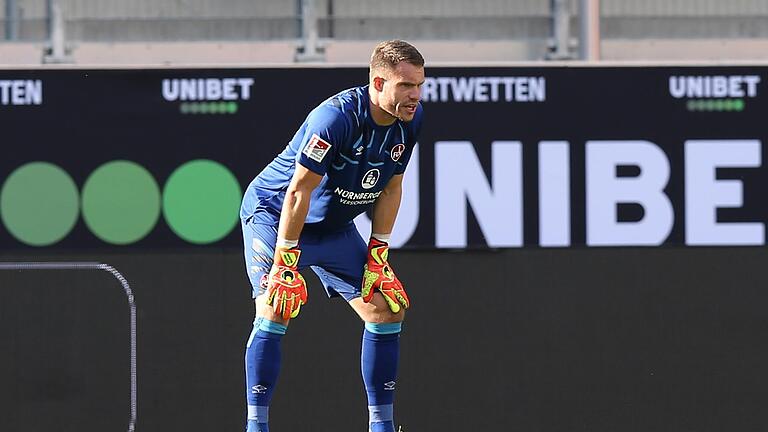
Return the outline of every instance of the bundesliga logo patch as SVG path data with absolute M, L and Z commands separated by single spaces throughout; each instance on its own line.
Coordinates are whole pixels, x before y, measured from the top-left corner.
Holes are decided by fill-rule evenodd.
M 331 144 L 321 138 L 317 134 L 313 134 L 303 151 L 304 154 L 310 159 L 316 162 L 320 163 L 328 152 L 332 146 Z
M 391 151 L 391 157 L 394 162 L 397 162 L 400 158 L 405 150 L 405 145 L 401 143 L 394 146 Z

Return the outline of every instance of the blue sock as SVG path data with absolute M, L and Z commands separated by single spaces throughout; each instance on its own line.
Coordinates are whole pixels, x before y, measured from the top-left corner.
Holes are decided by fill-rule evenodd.
M 366 323 L 362 341 L 361 366 L 362 375 L 368 399 L 369 419 L 369 427 L 371 432 L 394 432 L 393 413 L 394 389 L 395 391 L 399 354 L 399 339 L 402 323 L 390 323 L 378 324 Z
M 256 318 L 246 348 L 245 358 L 246 378 L 246 394 L 248 409 L 247 432 L 269 432 L 268 425 L 269 406 L 276 382 L 279 374 L 281 357 L 280 341 L 287 329 L 285 325 L 262 318 Z

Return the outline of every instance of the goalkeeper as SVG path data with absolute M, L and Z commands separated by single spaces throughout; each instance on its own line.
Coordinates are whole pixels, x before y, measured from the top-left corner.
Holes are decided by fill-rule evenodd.
M 409 308 L 409 298 L 388 262 L 390 236 L 400 204 L 403 177 L 421 126 L 422 108 L 419 102 L 421 87 L 424 82 L 424 59 L 415 47 L 403 41 L 380 42 L 371 55 L 368 85 L 345 90 L 327 99 L 312 111 L 283 151 L 251 182 L 244 196 L 241 211 L 246 267 L 252 285 L 257 314 L 246 347 L 247 432 L 268 432 L 269 407 L 280 369 L 280 342 L 287 329 L 289 320 L 297 317 L 307 301 L 306 283 L 298 271 L 308 266 L 318 275 L 329 297 L 342 296 L 364 322 L 361 356 L 362 375 L 368 399 L 369 432 L 394 432 L 393 405 L 399 353 L 399 337 L 405 309 Z M 366 243 L 357 231 L 352 219 L 372 207 L 372 236 Z

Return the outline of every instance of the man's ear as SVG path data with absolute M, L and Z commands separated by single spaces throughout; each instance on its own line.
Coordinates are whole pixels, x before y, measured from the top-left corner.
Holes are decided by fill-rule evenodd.
M 373 84 L 375 89 L 380 92 L 383 91 L 383 87 L 385 80 L 383 77 L 378 76 L 374 76 L 373 80 Z

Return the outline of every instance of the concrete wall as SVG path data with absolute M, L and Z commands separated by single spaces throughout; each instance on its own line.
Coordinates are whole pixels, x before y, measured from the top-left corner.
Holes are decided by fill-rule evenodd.
M 121 42 L 111 43 L 83 42 L 70 44 L 72 61 L 78 65 L 236 65 L 281 64 L 294 62 L 297 41 L 246 42 L 202 42 Z M 768 39 L 613 39 L 602 41 L 602 60 L 610 61 L 768 61 Z M 537 61 L 543 59 L 546 48 L 546 40 L 510 40 L 504 41 L 414 41 L 431 65 L 451 63 Z M 324 44 L 327 64 L 366 64 L 375 41 L 329 41 Z M 0 44 L 0 67 L 28 65 L 39 67 L 45 43 L 20 42 Z

